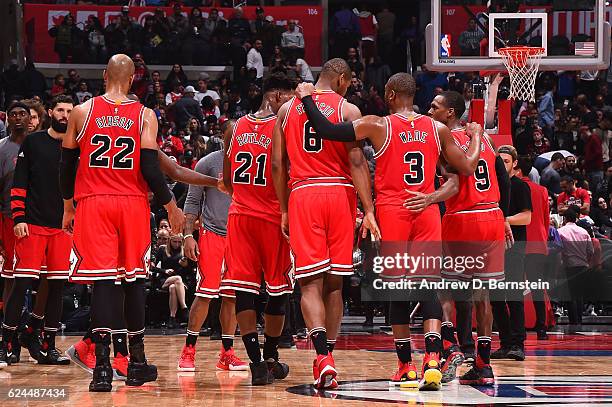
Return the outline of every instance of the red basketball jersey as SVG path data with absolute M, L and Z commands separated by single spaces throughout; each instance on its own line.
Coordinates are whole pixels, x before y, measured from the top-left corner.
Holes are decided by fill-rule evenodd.
M 500 196 L 495 167 L 496 154 L 487 137 L 482 136 L 480 159 L 476 170 L 473 175 L 467 176 L 459 174 L 459 190 L 457 194 L 445 201 L 446 209 L 446 213 L 454 213 L 462 211 L 485 209 L 489 209 L 498 206 Z M 452 130 L 451 132 L 456 144 L 466 152 L 469 147 L 470 139 L 467 135 L 464 129 Z
M 257 118 L 249 114 L 238 119 L 235 124 L 227 152 L 231 165 L 231 171 L 233 190 L 232 202 L 228 214 L 235 214 L 252 216 L 280 224 L 280 208 L 272 180 L 271 166 L 272 140 L 273 131 L 277 117 Z
M 80 148 L 80 162 L 78 168 L 75 186 L 75 200 L 95 195 L 147 196 L 148 187 L 141 173 L 140 164 L 141 135 L 143 122 L 144 106 L 136 101 L 125 101 L 117 103 L 102 96 L 91 99 L 91 107 L 82 129 L 76 138 Z
M 314 185 L 318 186 L 325 185 L 352 185 L 347 148 L 343 142 L 324 140 L 317 137 L 315 131 L 309 123 L 308 118 L 299 99 L 293 98 L 290 103 L 290 107 L 283 123 L 283 128 L 286 139 L 286 148 L 290 163 L 289 173 L 291 189 Z M 345 99 L 331 90 L 317 90 L 313 98 L 320 111 L 333 123 L 338 123 L 343 121 L 342 109 Z
M 408 117 L 398 114 L 394 114 L 385 117 L 387 128 L 387 136 L 382 148 L 374 156 L 376 160 L 375 185 L 376 205 L 387 205 L 401 208 L 405 200 L 410 196 L 406 190 L 428 193 L 435 191 L 434 182 L 436 175 L 436 168 L 440 152 L 440 142 L 434 119 L 416 113 L 413 117 Z

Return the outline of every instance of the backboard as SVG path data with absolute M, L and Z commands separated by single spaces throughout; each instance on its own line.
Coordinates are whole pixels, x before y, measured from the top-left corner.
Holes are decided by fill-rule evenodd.
M 523 45 L 545 48 L 540 67 L 540 71 L 561 70 L 584 70 L 605 69 L 610 61 L 610 23 L 612 15 L 612 6 L 606 6 L 607 0 L 432 0 L 432 18 L 426 29 L 426 65 L 429 70 L 450 72 L 467 71 L 501 71 L 506 70 L 498 53 L 499 48 L 510 46 Z

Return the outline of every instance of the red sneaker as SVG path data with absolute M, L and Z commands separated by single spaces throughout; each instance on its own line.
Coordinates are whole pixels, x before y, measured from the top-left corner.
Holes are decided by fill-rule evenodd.
M 119 380 L 126 380 L 129 360 L 129 356 L 119 353 L 113 358 L 112 365 L 115 374 L 114 379 Z
M 426 353 L 423 362 L 422 374 L 422 378 L 419 384 L 419 390 L 440 390 L 441 388 L 442 373 L 440 369 L 440 357 L 438 353 Z
M 233 347 L 226 351 L 222 346 L 219 356 L 219 360 L 216 365 L 216 368 L 220 370 L 233 371 L 244 371 L 249 370 L 249 364 L 243 361 L 237 356 L 235 355 Z
M 195 371 L 195 357 L 196 351 L 195 346 L 189 346 L 185 345 L 182 350 L 178 363 L 178 371 L 186 371 L 191 372 Z
M 314 386 L 318 389 L 330 389 L 339 386 L 336 380 L 337 372 L 335 368 L 335 364 L 331 352 L 327 355 L 317 355 L 317 359 L 314 361 L 313 366 Z
M 389 386 L 399 386 L 403 388 L 417 388 L 419 384 L 418 379 L 417 371 L 415 365 L 411 362 L 403 363 L 400 361 L 398 361 L 398 369 L 395 373 L 391 378 L 389 382 Z

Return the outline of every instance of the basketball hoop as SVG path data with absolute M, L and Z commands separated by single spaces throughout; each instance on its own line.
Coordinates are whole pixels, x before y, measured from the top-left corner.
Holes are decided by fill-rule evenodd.
M 537 47 L 517 46 L 501 48 L 498 51 L 508 71 L 510 79 L 510 93 L 509 98 L 535 102 L 535 82 L 541 59 L 545 51 L 544 48 Z

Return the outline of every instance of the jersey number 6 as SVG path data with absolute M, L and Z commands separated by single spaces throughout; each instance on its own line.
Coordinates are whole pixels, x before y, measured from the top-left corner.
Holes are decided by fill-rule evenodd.
M 304 150 L 310 153 L 316 153 L 322 151 L 322 139 L 317 136 L 315 131 L 311 124 L 307 120 L 304 124 L 304 142 L 303 146 Z

